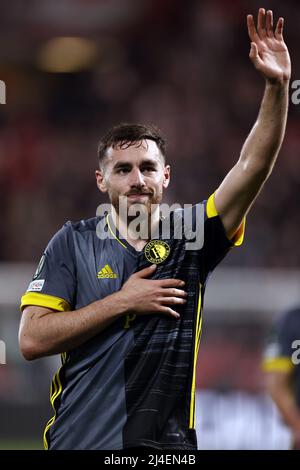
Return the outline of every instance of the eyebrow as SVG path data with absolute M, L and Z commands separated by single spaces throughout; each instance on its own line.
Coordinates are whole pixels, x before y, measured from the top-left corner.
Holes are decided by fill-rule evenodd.
M 127 168 L 132 167 L 132 162 L 128 161 L 120 161 L 122 162 L 118 162 L 113 166 L 113 170 L 116 170 L 122 168 Z M 140 165 L 140 167 L 146 166 L 147 165 L 155 167 L 157 166 L 157 162 L 156 160 L 148 159 L 147 160 L 143 160 Z
M 113 170 L 126 167 L 130 167 L 133 165 L 129 162 L 118 162 L 113 166 Z

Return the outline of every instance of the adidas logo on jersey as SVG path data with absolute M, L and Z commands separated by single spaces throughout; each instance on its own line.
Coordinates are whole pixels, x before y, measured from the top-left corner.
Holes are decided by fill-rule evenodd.
M 114 279 L 118 277 L 116 273 L 114 273 L 110 266 L 107 263 L 97 274 L 97 278 L 101 279 L 102 278 L 107 278 Z

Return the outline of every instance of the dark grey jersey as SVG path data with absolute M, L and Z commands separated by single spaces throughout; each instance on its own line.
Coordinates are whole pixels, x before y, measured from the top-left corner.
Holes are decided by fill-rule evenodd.
M 62 354 L 62 366 L 54 377 L 51 386 L 51 400 L 55 414 L 47 424 L 44 437 L 45 447 L 51 449 L 119 449 L 141 446 L 146 446 L 161 449 L 197 449 L 195 427 L 195 384 L 196 362 L 201 332 L 203 296 L 208 275 L 233 245 L 241 243 L 244 224 L 234 243 L 228 240 L 211 196 L 208 201 L 194 206 L 191 211 L 194 225 L 198 211 L 203 211 L 204 217 L 197 229 L 204 233 L 204 244 L 196 249 L 187 249 L 186 236 L 175 238 L 175 226 L 185 216 L 185 210 L 174 211 L 171 215 L 171 230 L 168 240 L 159 235 L 148 243 L 143 251 L 138 252 L 121 237 L 113 225 L 111 217 L 94 218 L 76 223 L 67 222 L 49 243 L 36 274 L 27 291 L 22 298 L 22 306 L 35 305 L 53 308 L 59 311 L 76 310 L 119 290 L 131 274 L 148 266 L 153 262 L 158 265 L 152 279 L 177 278 L 185 280 L 185 288 L 188 294 L 187 303 L 175 309 L 181 314 L 179 320 L 162 314 L 136 315 L 132 313 L 119 318 L 103 331 L 76 348 Z M 110 233 L 110 237 L 96 236 L 105 232 Z

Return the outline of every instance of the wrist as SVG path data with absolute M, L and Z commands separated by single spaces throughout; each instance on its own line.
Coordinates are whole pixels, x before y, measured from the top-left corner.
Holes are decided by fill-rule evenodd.
M 289 88 L 290 80 L 290 78 L 274 79 L 265 78 L 266 87 L 272 89 L 277 90 Z
M 113 294 L 112 295 L 117 312 L 117 316 L 121 316 L 128 313 L 132 311 L 132 307 L 127 296 L 126 295 L 121 289 L 120 291 L 118 291 Z

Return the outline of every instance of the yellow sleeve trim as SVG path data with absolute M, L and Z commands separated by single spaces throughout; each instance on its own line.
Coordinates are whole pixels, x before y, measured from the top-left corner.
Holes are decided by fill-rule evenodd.
M 278 357 L 271 359 L 267 359 L 263 361 L 262 366 L 263 371 L 267 372 L 278 371 L 287 372 L 293 369 L 294 365 L 289 357 Z
M 235 246 L 239 246 L 243 243 L 245 230 L 245 225 L 246 219 L 244 218 L 242 222 L 237 231 L 231 240 L 234 245 Z
M 231 240 L 231 241 L 234 245 L 235 246 L 239 246 L 243 243 L 245 230 L 245 219 L 246 221 L 245 217 L 242 222 L 237 231 Z M 207 218 L 211 218 L 219 215 L 218 214 L 215 204 L 215 193 L 213 193 L 209 198 L 207 201 L 206 208 Z
M 70 304 L 68 302 L 61 298 L 50 295 L 40 293 L 32 292 L 27 292 L 22 296 L 21 301 L 20 309 L 22 310 L 25 306 L 31 305 L 45 307 L 54 309 L 60 311 L 66 311 L 71 310 Z
M 218 213 L 215 206 L 215 202 L 214 199 L 215 193 L 213 193 L 209 198 L 207 201 L 206 208 L 207 217 L 210 218 L 214 217 L 218 215 Z

